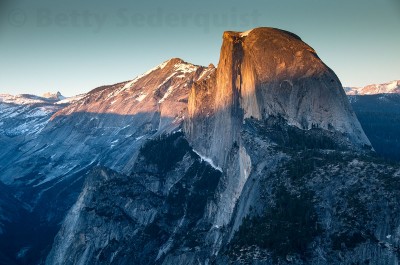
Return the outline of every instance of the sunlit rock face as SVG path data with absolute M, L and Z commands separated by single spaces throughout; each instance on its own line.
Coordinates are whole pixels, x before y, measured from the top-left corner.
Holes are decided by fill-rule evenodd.
M 185 62 L 180 59 L 175 58 L 167 61 L 152 69 L 133 80 L 109 86 L 100 87 L 90 92 L 80 101 L 56 113 L 51 119 L 56 119 L 76 113 L 107 114 L 111 116 L 128 116 L 141 115 L 145 116 L 147 122 L 153 121 L 152 130 L 164 129 L 172 123 L 179 124 L 185 116 L 187 105 L 188 92 L 193 82 L 200 77 L 205 67 L 196 66 Z M 127 124 L 127 122 L 121 119 L 120 124 Z M 130 126 L 137 127 L 137 125 L 134 121 Z
M 65 168 L 82 168 L 89 164 L 96 164 L 101 160 L 109 166 L 123 170 L 126 165 L 129 169 L 129 159 L 134 157 L 135 151 L 146 138 L 155 134 L 168 133 L 179 127 L 187 112 L 187 103 L 188 93 L 193 82 L 202 75 L 205 68 L 187 63 L 179 59 L 171 59 L 154 68 L 133 80 L 95 89 L 71 102 L 56 104 L 37 103 L 34 110 L 27 109 L 26 105 L 18 105 L 18 102 L 9 103 L 0 114 L 11 112 L 14 118 L 17 114 L 17 110 L 26 116 L 35 118 L 26 130 L 28 135 L 35 133 L 31 138 L 23 138 L 23 143 L 14 153 L 10 151 L 8 156 L 3 158 L 8 163 L 14 162 L 14 168 L 4 168 L 0 179 L 9 184 L 18 183 L 19 179 L 24 177 L 32 171 L 38 172 L 30 181 L 40 185 L 65 175 Z M 4 130 L 7 132 L 17 126 L 4 124 Z M 42 159 L 42 163 L 33 163 L 34 159 Z M 113 156 L 113 161 L 109 161 L 108 156 Z M 26 126 L 28 122 L 26 118 L 23 122 Z M 25 153 L 22 158 L 18 153 Z
M 370 145 L 346 97 L 341 84 L 334 72 L 325 65 L 318 57 L 314 50 L 294 34 L 273 28 L 257 28 L 246 32 L 225 32 L 217 72 L 208 80 L 195 84 L 192 90 L 189 102 L 189 117 L 187 126 L 188 134 L 196 146 L 200 137 L 199 148 L 213 156 L 217 163 L 222 165 L 226 164 L 227 151 L 238 138 L 241 125 L 245 118 L 265 119 L 271 116 L 279 116 L 284 118 L 289 124 L 305 130 L 317 127 L 323 129 L 343 133 L 354 146 Z M 206 121 L 206 125 L 196 120 L 202 120 L 206 115 L 213 116 L 214 122 Z M 209 136 L 208 143 L 203 141 L 202 133 Z
M 317 129 L 336 134 L 340 142 L 355 149 L 371 146 L 352 109 L 337 77 L 318 57 L 313 49 L 292 33 L 272 28 L 258 28 L 245 32 L 224 32 L 218 68 L 206 78 L 194 83 L 189 97 L 188 108 L 189 117 L 185 121 L 185 131 L 190 143 L 198 152 L 211 159 L 215 165 L 222 168 L 225 173 L 221 178 L 219 198 L 214 206 L 213 222 L 216 228 L 228 226 L 234 222 L 236 229 L 247 212 L 250 201 L 257 199 L 245 188 L 252 176 L 266 174 L 282 159 L 282 154 L 272 154 L 267 151 L 269 145 L 263 141 L 256 143 L 249 138 L 249 124 L 252 120 L 263 123 L 275 119 L 283 120 L 286 125 L 305 130 Z M 221 246 L 222 236 L 220 230 L 214 230 L 209 233 L 210 238 L 219 239 L 212 243 L 215 250 Z M 240 206 L 239 200 L 247 197 L 245 204 Z M 267 163 L 270 168 L 261 170 Z

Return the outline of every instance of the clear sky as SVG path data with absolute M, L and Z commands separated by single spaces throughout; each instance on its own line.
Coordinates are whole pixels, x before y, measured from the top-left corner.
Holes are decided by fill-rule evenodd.
M 67 96 L 86 92 L 98 86 L 129 80 L 168 59 L 178 57 L 195 64 L 206 65 L 218 62 L 223 30 L 243 31 L 254 27 L 265 26 L 281 28 L 295 33 L 316 50 L 322 60 L 335 71 L 344 86 L 360 86 L 400 79 L 400 0 L 257 0 L 237 1 L 199 0 L 195 1 L 181 0 L 162 1 L 150 0 L 145 1 L 77 0 L 0 0 L 0 93 L 18 94 L 22 93 L 41 94 L 47 91 L 60 91 Z

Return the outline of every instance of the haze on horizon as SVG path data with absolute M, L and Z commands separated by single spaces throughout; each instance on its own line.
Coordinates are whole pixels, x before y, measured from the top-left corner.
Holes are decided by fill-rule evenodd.
M 47 91 L 61 91 L 66 97 L 86 92 L 98 86 L 129 80 L 168 59 L 178 57 L 188 62 L 200 65 L 217 64 L 223 30 L 243 31 L 260 26 L 275 27 L 293 32 L 314 48 L 325 63 L 335 71 L 344 86 L 360 86 L 400 79 L 400 53 L 398 47 L 400 40 L 400 2 L 396 0 L 376 0 L 330 1 L 326 0 L 240 1 L 212 1 L 208 0 L 193 2 L 178 0 L 171 2 L 153 0 L 137 2 L 122 0 L 117 3 L 104 0 L 97 1 L 91 0 L 82 1 L 74 0 L 66 2 L 46 0 L 25 0 L 15 1 L 7 0 L 0 3 L 0 31 L 2 35 L 0 54 L 0 93 L 20 94 L 27 93 L 40 95 Z

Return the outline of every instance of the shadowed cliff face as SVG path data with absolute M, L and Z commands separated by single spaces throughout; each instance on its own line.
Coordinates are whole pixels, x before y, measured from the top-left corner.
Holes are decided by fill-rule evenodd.
M 187 128 L 188 134 L 195 147 L 206 153 L 222 166 L 226 165 L 227 152 L 234 142 L 238 142 L 240 129 L 243 119 L 252 117 L 261 120 L 273 116 L 283 117 L 288 123 L 302 129 L 310 129 L 316 127 L 327 130 L 340 132 L 356 147 L 370 144 L 361 127 L 346 97 L 340 82 L 337 77 L 318 57 L 313 49 L 292 33 L 272 28 L 259 28 L 246 32 L 224 32 L 219 64 L 216 73 L 212 76 L 210 81 L 202 82 L 193 86 L 189 102 L 189 118 L 187 122 Z M 203 126 L 204 115 L 210 116 L 214 114 L 215 121 L 212 126 L 208 120 Z M 200 139 L 204 133 L 208 136 L 207 143 Z M 208 114 L 204 112 L 203 105 L 211 106 L 207 108 Z

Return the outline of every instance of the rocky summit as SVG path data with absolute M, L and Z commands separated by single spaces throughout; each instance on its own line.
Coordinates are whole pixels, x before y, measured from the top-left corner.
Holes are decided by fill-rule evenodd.
M 270 117 L 281 117 L 290 125 L 305 130 L 316 128 L 342 133 L 355 146 L 366 146 L 370 144 L 350 106 L 339 80 L 336 76 L 318 57 L 313 49 L 302 41 L 298 36 L 285 31 L 269 28 L 258 28 L 244 33 L 236 32 L 224 32 L 220 59 L 217 70 L 211 80 L 207 80 L 208 84 L 194 84 L 189 101 L 189 117 L 186 128 L 188 135 L 194 146 L 215 159 L 217 163 L 225 165 L 227 152 L 234 141 L 239 142 L 238 136 L 245 118 L 264 120 Z M 214 117 L 210 125 L 210 119 L 203 119 L 206 115 Z M 201 120 L 205 121 L 208 126 L 204 126 Z M 205 109 L 209 113 L 204 113 L 204 105 Z
M 0 141 L 4 147 L 0 153 L 0 264 L 146 264 L 180 265 L 193 264 L 398 264 L 400 256 L 400 164 L 383 159 L 375 153 L 357 118 L 335 73 L 321 61 L 314 50 L 293 33 L 273 28 L 257 28 L 246 32 L 224 32 L 219 65 L 197 66 L 178 59 L 171 59 L 132 80 L 98 88 L 76 98 L 38 102 L 12 102 L 12 96 L 2 95 L 0 114 L 7 118 L 0 131 Z M 25 121 L 40 125 L 33 131 L 16 129 Z M 44 108 L 47 113 L 37 120 L 26 114 Z M 13 112 L 18 112 L 21 123 L 12 123 Z

